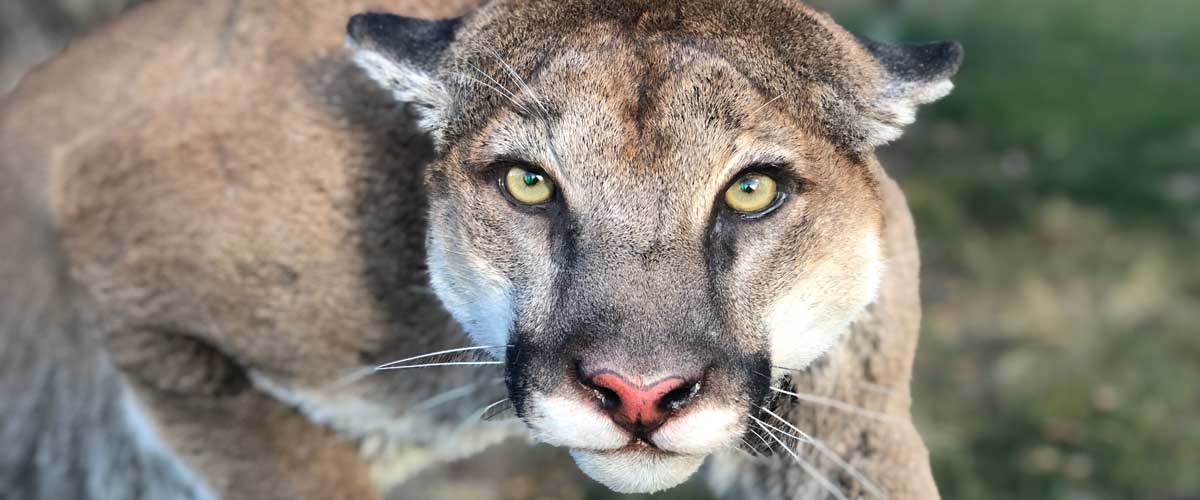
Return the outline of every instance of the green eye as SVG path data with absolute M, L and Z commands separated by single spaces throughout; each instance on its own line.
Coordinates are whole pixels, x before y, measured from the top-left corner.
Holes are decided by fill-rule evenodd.
M 739 178 L 726 190 L 724 198 L 727 205 L 732 209 L 740 213 L 749 214 L 759 212 L 768 208 L 775 202 L 777 193 L 777 185 L 774 179 L 761 173 L 750 173 Z
M 553 181 L 546 175 L 514 165 L 507 172 L 504 179 L 504 187 L 512 198 L 518 202 L 527 205 L 538 205 L 546 203 L 553 197 L 555 189 Z

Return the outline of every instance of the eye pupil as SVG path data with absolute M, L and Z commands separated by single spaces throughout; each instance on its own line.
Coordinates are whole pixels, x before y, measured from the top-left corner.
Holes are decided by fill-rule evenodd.
M 536 174 L 531 172 L 526 172 L 523 177 L 523 183 L 527 186 L 533 186 L 537 184 L 540 180 L 540 176 Z
M 739 187 L 742 192 L 749 194 L 753 193 L 758 190 L 759 183 L 758 179 L 754 178 L 748 178 L 742 180 Z

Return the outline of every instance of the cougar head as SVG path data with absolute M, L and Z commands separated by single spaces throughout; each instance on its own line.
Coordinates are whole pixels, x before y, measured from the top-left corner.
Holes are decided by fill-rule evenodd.
M 505 362 L 509 397 L 535 439 L 569 449 L 583 471 L 618 492 L 649 492 L 677 485 L 692 474 L 708 454 L 734 447 L 767 397 L 773 367 L 803 368 L 826 352 L 875 296 L 886 265 L 881 254 L 882 204 L 870 165 L 873 148 L 898 137 L 902 126 L 912 121 L 916 106 L 946 95 L 962 54 L 957 42 L 897 46 L 857 38 L 805 5 L 783 0 L 654 2 L 633 0 L 500 0 L 462 19 L 420 20 L 379 13 L 360 14 L 347 27 L 356 63 L 401 101 L 409 103 L 437 144 L 440 158 L 427 169 L 430 226 L 427 240 L 430 280 L 441 301 L 477 342 Z

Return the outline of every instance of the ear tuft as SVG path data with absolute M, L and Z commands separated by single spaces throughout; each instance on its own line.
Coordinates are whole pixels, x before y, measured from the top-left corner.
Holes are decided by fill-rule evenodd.
M 369 50 L 390 55 L 392 59 L 406 62 L 426 72 L 433 72 L 442 55 L 454 39 L 456 31 L 461 22 L 461 18 L 438 20 L 426 20 L 406 17 L 385 13 L 361 13 L 351 17 L 347 25 L 347 34 L 353 46 L 361 50 Z
M 372 79 L 391 92 L 398 101 L 413 104 L 419 116 L 421 127 L 439 139 L 439 131 L 443 124 L 444 113 L 450 102 L 450 95 L 445 85 L 437 77 L 437 67 L 455 37 L 462 18 L 438 20 L 424 20 L 383 13 L 364 13 L 352 16 L 347 25 L 347 45 L 354 51 L 353 60 Z
M 926 43 L 884 43 L 860 37 L 860 41 L 893 78 L 911 82 L 947 80 L 957 72 L 963 60 L 963 47 L 958 41 L 941 41 Z
M 859 42 L 869 52 L 884 71 L 886 81 L 869 114 L 865 128 L 865 148 L 872 148 L 895 140 L 901 135 L 903 127 L 914 122 L 918 106 L 933 102 L 949 94 L 953 87 L 950 79 L 960 68 L 963 58 L 963 48 L 958 41 L 944 41 L 925 43 L 885 43 L 859 37 Z

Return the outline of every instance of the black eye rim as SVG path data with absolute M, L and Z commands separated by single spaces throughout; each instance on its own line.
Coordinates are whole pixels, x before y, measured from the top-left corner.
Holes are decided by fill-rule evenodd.
M 492 162 L 487 169 L 488 176 L 492 178 L 501 194 L 510 204 L 519 209 L 537 211 L 543 211 L 560 200 L 560 190 L 557 181 L 542 168 L 536 164 L 525 160 L 504 158 Z M 507 188 L 507 172 L 513 168 L 519 168 L 536 174 L 553 184 L 551 195 L 545 202 L 535 204 L 528 204 L 516 199 Z
M 784 205 L 792 195 L 799 194 L 808 183 L 802 180 L 790 171 L 789 166 L 783 163 L 752 163 L 735 174 L 718 194 L 716 203 L 720 211 L 742 220 L 752 221 L 764 219 Z M 772 179 L 776 185 L 776 193 L 772 202 L 763 209 L 753 212 L 740 212 L 727 205 L 724 201 L 725 192 L 748 176 L 756 174 L 766 176 Z

